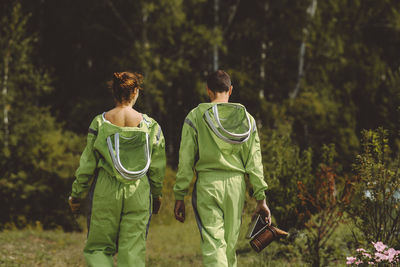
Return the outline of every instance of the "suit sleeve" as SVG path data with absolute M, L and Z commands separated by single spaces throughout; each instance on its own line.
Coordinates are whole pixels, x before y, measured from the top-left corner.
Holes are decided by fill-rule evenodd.
M 253 124 L 254 129 L 249 141 L 249 147 L 247 161 L 245 165 L 246 173 L 248 174 L 250 183 L 252 186 L 254 191 L 253 196 L 256 200 L 260 200 L 265 199 L 265 194 L 264 192 L 268 187 L 264 179 L 262 159 L 261 153 L 259 136 L 254 122 Z
M 148 173 L 151 189 L 152 195 L 154 198 L 162 195 L 162 188 L 163 182 L 165 175 L 166 164 L 165 145 L 165 141 L 160 125 L 156 124 L 155 133 L 152 138 L 153 142 L 152 147 L 151 162 Z
M 198 152 L 197 131 L 196 127 L 192 120 L 188 116 L 185 120 L 182 130 L 181 140 L 179 154 L 179 158 L 178 171 L 176 177 L 176 182 L 173 188 L 176 200 L 183 200 L 188 193 L 189 186 L 193 178 L 195 161 L 196 156 Z
M 72 185 L 72 189 L 71 196 L 75 198 L 80 198 L 80 199 L 85 197 L 88 191 L 90 184 L 90 182 L 94 175 L 97 166 L 98 158 L 94 150 L 93 146 L 97 136 L 98 127 L 95 119 L 91 124 L 89 128 L 87 139 L 87 143 L 85 148 L 82 154 L 81 154 L 79 166 L 75 173 L 76 178 Z

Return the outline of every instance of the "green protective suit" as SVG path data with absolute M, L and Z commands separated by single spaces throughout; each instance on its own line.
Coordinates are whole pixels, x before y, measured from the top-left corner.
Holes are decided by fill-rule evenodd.
M 166 161 L 165 154 L 165 141 L 160 127 L 157 122 L 146 115 L 138 127 L 119 127 L 110 123 L 105 119 L 103 114 L 95 117 L 89 128 L 86 147 L 81 156 L 80 165 L 76 172 L 76 179 L 73 184 L 71 196 L 82 200 L 88 192 L 89 203 L 88 222 L 88 235 L 84 253 L 88 266 L 113 266 L 113 255 L 118 252 L 118 266 L 145 266 L 145 242 L 151 215 L 151 198 L 161 196 L 162 184 L 165 172 Z M 119 167 L 123 165 L 124 171 Z
M 202 240 L 201 246 L 203 257 L 204 266 L 236 266 L 236 255 L 235 246 L 238 238 L 245 195 L 246 186 L 244 176 L 248 176 L 254 192 L 253 196 L 258 200 L 264 199 L 267 186 L 264 180 L 259 139 L 254 119 L 241 104 L 229 103 L 219 103 L 215 109 L 215 103 L 202 103 L 188 114 L 183 124 L 179 157 L 179 163 L 174 190 L 176 200 L 183 200 L 184 196 L 188 194 L 189 185 L 193 177 L 194 170 L 197 177 L 192 197 L 192 201 Z

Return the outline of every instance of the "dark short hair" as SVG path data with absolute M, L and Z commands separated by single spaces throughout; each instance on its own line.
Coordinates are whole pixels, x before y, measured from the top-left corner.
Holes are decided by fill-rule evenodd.
M 224 92 L 229 91 L 229 89 L 231 85 L 231 81 L 230 77 L 225 71 L 221 70 L 217 70 L 209 75 L 207 79 L 207 85 L 210 90 L 214 92 Z

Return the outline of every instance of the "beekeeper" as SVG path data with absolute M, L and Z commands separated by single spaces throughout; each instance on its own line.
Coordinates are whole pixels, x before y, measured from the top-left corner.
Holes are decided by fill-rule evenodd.
M 244 175 L 248 175 L 250 183 L 253 188 L 253 196 L 258 202 L 255 212 L 261 214 L 270 223 L 270 212 L 265 200 L 266 196 L 264 192 L 268 187 L 264 180 L 259 138 L 254 118 L 248 113 L 243 105 L 228 102 L 232 89 L 230 77 L 226 72 L 220 70 L 211 74 L 207 80 L 207 90 L 211 103 L 201 103 L 188 114 L 183 124 L 179 157 L 179 162 L 174 191 L 176 201 L 174 212 L 177 220 L 184 222 L 185 218 L 185 209 L 184 198 L 188 193 L 188 189 L 193 177 L 193 169 L 197 177 L 192 196 L 192 202 L 201 237 L 201 246 L 204 266 L 236 266 L 236 255 L 235 246 L 238 238 L 242 212 L 244 204 L 246 187 Z
M 116 105 L 113 109 L 95 117 L 90 125 L 87 140 L 87 144 L 81 156 L 79 167 L 76 172 L 76 179 L 72 186 L 72 191 L 69 201 L 72 210 L 76 213 L 85 196 L 88 195 L 89 205 L 87 222 L 88 228 L 87 241 L 84 250 L 84 255 L 88 266 L 113 266 L 113 255 L 118 252 L 117 262 L 119 266 L 145 266 L 146 237 L 152 212 L 157 213 L 160 206 L 162 186 L 166 165 L 164 137 L 160 127 L 156 121 L 148 116 L 140 113 L 132 108 L 138 98 L 140 86 L 143 79 L 141 75 L 136 73 L 122 72 L 114 74 L 111 86 Z

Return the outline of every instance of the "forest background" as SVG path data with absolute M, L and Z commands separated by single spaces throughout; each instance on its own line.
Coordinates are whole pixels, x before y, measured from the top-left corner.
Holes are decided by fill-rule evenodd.
M 267 196 L 275 224 L 292 233 L 291 239 L 283 242 L 286 251 L 275 254 L 277 259 L 297 256 L 305 264 L 320 266 L 329 263 L 339 264 L 359 246 L 381 241 L 398 249 L 400 245 L 399 184 L 400 110 L 400 2 L 396 0 L 341 0 L 329 1 L 307 0 L 290 1 L 252 0 L 156 0 L 146 1 L 102 0 L 96 1 L 0 0 L 0 7 L 0 144 L 0 232 L 37 225 L 45 229 L 62 228 L 66 232 L 82 230 L 68 210 L 67 199 L 85 141 L 88 125 L 94 116 L 113 107 L 113 101 L 107 86 L 113 72 L 129 70 L 143 73 L 145 78 L 144 89 L 135 108 L 157 119 L 164 132 L 169 166 L 165 184 L 163 208 L 168 209 L 160 220 L 167 224 L 173 219 L 171 189 L 177 164 L 181 129 L 186 114 L 199 103 L 208 101 L 205 86 L 206 76 L 214 70 L 223 69 L 231 75 L 234 90 L 230 101 L 244 104 L 257 121 L 262 147 L 265 179 L 269 185 Z M 254 204 L 249 196 L 244 214 L 250 214 Z

